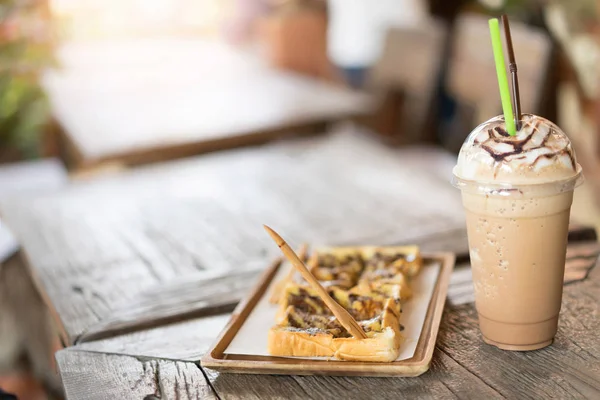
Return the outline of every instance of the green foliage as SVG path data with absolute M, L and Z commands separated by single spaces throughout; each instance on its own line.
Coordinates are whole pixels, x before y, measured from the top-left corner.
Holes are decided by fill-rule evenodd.
M 16 153 L 23 157 L 31 158 L 39 155 L 41 135 L 49 117 L 49 107 L 39 82 L 42 69 L 52 63 L 52 40 L 50 19 L 45 10 L 46 4 L 39 1 L 0 0 L 0 158 L 3 153 Z

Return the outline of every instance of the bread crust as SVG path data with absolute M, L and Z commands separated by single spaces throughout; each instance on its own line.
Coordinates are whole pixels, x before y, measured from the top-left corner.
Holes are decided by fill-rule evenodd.
M 394 306 L 394 301 L 388 298 L 381 319 L 382 330 L 377 332 L 369 331 L 366 339 L 344 338 L 337 338 L 325 331 L 306 330 L 281 326 L 275 326 L 270 329 L 268 337 L 268 349 L 270 354 L 276 356 L 299 357 L 335 357 L 342 360 L 373 362 L 391 362 L 396 360 L 399 354 L 399 348 L 404 339 L 400 331 L 399 315 Z M 364 321 L 360 321 L 361 326 L 367 325 Z
M 271 355 L 278 356 L 313 357 L 330 357 L 334 356 L 336 349 L 333 340 L 333 336 L 324 332 L 314 333 L 310 333 L 306 331 L 295 331 L 285 327 L 275 326 L 269 330 L 268 339 L 268 350 Z

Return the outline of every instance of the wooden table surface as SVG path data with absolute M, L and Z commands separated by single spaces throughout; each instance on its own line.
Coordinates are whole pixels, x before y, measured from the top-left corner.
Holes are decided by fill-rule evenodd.
M 363 398 L 376 392 L 379 397 L 501 398 L 547 397 L 574 398 L 600 396 L 600 343 L 597 304 L 600 299 L 600 274 L 595 268 L 586 279 L 589 268 L 596 263 L 600 249 L 593 236 L 580 229 L 571 237 L 580 241 L 569 246 L 568 280 L 578 281 L 566 285 L 559 333 L 554 346 L 535 352 L 521 353 L 504 352 L 484 344 L 480 339 L 474 307 L 465 293 L 464 268 L 458 268 L 445 312 L 431 370 L 421 377 L 401 379 L 271 376 L 223 374 L 199 367 L 198 361 L 228 320 L 230 308 L 252 284 L 258 270 L 265 268 L 278 251 L 262 231 L 261 223 L 273 225 L 293 246 L 305 241 L 317 244 L 392 244 L 415 241 L 432 250 L 452 250 L 463 256 L 467 248 L 460 194 L 448 183 L 454 156 L 430 147 L 391 149 L 358 132 L 341 130 L 324 136 L 287 141 L 144 168 L 93 182 L 76 184 L 63 191 L 34 198 L 2 201 L 0 211 L 22 244 L 33 278 L 54 315 L 67 348 L 56 355 L 68 399 L 163 398 Z
M 64 44 L 57 52 L 60 69 L 47 71 L 43 81 L 51 103 L 53 115 L 61 128 L 66 156 L 75 168 L 85 168 L 108 162 L 138 164 L 187 156 L 217 149 L 236 147 L 262 141 L 282 134 L 315 127 L 351 115 L 358 115 L 368 110 L 369 101 L 364 95 L 308 77 L 269 68 L 253 50 L 235 48 L 210 39 L 172 38 Z
M 262 229 L 262 224 L 270 224 L 295 246 L 303 242 L 335 244 L 396 243 L 420 240 L 437 250 L 461 246 L 465 249 L 463 212 L 458 191 L 448 183 L 448 173 L 454 161 L 452 156 L 432 147 L 416 152 L 410 149 L 390 149 L 359 133 L 341 131 L 327 136 L 281 142 L 254 148 L 248 148 L 135 170 L 117 177 L 76 184 L 56 194 L 2 202 L 0 212 L 24 247 L 35 280 L 57 316 L 65 343 L 73 344 L 79 336 L 119 310 L 129 310 L 136 301 L 158 299 L 155 291 L 172 285 L 179 289 L 187 283 L 247 269 L 264 269 L 279 251 Z M 440 243 L 435 238 L 450 232 L 460 241 L 448 244 Z
M 374 392 L 381 399 L 412 398 L 477 399 L 481 398 L 596 399 L 600 396 L 600 340 L 597 333 L 600 328 L 597 305 L 600 300 L 600 271 L 596 267 L 586 280 L 565 286 L 558 334 L 553 345 L 535 352 L 506 352 L 484 343 L 480 337 L 476 312 L 472 303 L 456 306 L 446 306 L 431 367 L 424 375 L 414 378 L 384 378 L 221 374 L 216 371 L 200 367 L 197 362 L 226 323 L 230 315 L 220 315 L 192 320 L 104 340 L 82 344 L 56 353 L 67 399 L 114 399 L 118 398 L 161 399 L 192 399 L 203 398 L 244 399 L 371 398 Z

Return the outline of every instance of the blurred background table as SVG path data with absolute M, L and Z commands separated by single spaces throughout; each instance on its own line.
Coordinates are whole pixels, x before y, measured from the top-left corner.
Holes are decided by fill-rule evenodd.
M 59 69 L 47 71 L 43 80 L 59 130 L 62 155 L 73 168 L 92 167 L 102 163 L 113 162 L 129 165 L 177 158 L 213 150 L 229 148 L 261 142 L 279 136 L 300 131 L 322 131 L 327 123 L 364 113 L 370 106 L 366 95 L 321 80 L 268 67 L 256 49 L 234 47 L 217 40 L 190 38 L 165 38 L 66 44 L 57 50 Z

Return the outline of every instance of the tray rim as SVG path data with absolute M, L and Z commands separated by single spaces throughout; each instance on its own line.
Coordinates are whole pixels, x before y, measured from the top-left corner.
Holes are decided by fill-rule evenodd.
M 433 354 L 444 308 L 451 274 L 455 265 L 455 254 L 451 252 L 424 252 L 423 258 L 441 261 L 441 266 L 429 304 L 421 335 L 419 339 L 415 356 L 421 346 L 420 357 L 388 363 L 375 363 L 334 360 L 313 360 L 263 356 L 241 355 L 227 356 L 223 352 L 231 342 L 257 303 L 265 294 L 277 272 L 282 265 L 283 258 L 277 258 L 264 272 L 251 292 L 235 309 L 226 325 L 200 361 L 200 366 L 223 372 L 250 374 L 305 375 L 371 376 L 375 377 L 394 376 L 411 377 L 421 375 L 429 369 Z

